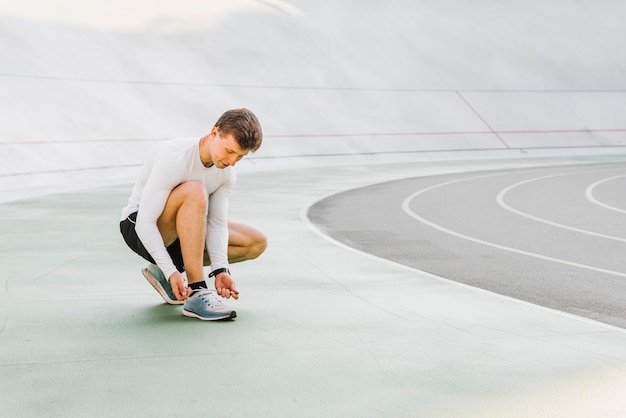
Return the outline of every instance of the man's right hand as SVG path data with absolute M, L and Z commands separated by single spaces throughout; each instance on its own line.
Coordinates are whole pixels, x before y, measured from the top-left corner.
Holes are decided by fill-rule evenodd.
M 172 290 L 178 301 L 182 301 L 188 298 L 191 293 L 191 289 L 185 286 L 184 278 L 181 273 L 177 271 L 171 275 L 169 279 Z

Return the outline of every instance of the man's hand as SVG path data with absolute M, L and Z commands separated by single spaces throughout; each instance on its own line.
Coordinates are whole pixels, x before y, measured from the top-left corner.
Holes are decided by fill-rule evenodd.
M 219 295 L 225 298 L 230 298 L 231 296 L 235 299 L 238 299 L 240 293 L 235 289 L 235 284 L 228 272 L 223 272 L 216 275 L 214 284 L 216 290 Z
M 191 289 L 185 286 L 184 278 L 180 272 L 176 272 L 171 275 L 169 279 L 172 290 L 178 301 L 182 301 L 188 298 L 191 293 Z

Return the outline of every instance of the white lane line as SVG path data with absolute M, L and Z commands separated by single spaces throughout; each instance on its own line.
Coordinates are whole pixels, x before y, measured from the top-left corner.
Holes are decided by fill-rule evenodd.
M 586 190 L 586 196 L 588 200 L 595 204 L 610 210 L 626 214 L 626 210 L 612 206 L 606 204 L 596 199 L 593 195 L 593 191 L 598 185 L 621 178 L 626 177 L 626 175 L 619 175 L 617 176 L 609 177 L 591 184 Z
M 506 210 L 526 218 L 555 227 L 580 233 L 621 242 L 626 242 L 626 238 L 603 234 L 588 230 L 573 227 L 555 222 L 526 213 L 509 206 L 504 200 L 505 195 L 512 190 L 518 187 L 534 182 L 556 177 L 579 174 L 580 173 L 563 173 L 559 174 L 537 177 L 518 182 L 507 187 L 499 192 L 496 198 L 497 204 Z
M 403 201 L 402 206 L 404 212 L 418 221 L 426 225 L 445 233 L 462 239 L 501 250 L 561 264 L 611 275 L 622 277 L 626 277 L 626 273 L 606 269 L 552 257 L 502 245 L 472 237 L 449 229 L 428 220 L 414 212 L 410 208 L 410 202 L 417 197 L 430 191 L 456 183 L 473 180 L 480 178 L 489 177 L 489 175 L 477 176 L 449 181 L 431 186 L 418 191 L 410 195 Z

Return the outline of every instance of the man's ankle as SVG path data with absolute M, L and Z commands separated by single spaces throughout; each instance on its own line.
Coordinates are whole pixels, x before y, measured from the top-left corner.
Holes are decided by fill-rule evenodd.
M 189 286 L 192 290 L 193 291 L 203 289 L 207 289 L 208 287 L 208 286 L 205 280 L 198 282 L 190 283 Z

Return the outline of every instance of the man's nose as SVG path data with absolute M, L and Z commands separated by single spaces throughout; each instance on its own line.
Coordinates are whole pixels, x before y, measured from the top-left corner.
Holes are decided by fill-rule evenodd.
M 231 157 L 228 160 L 229 165 L 233 166 L 242 159 L 243 159 L 243 155 L 235 155 Z

